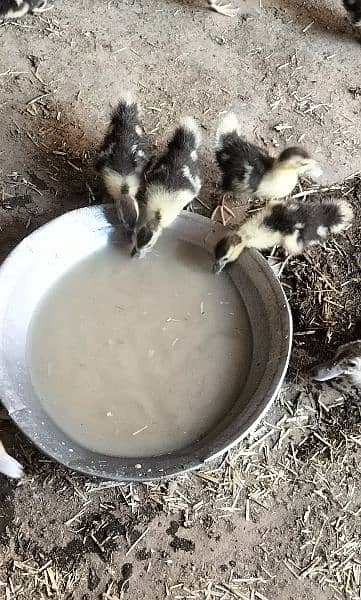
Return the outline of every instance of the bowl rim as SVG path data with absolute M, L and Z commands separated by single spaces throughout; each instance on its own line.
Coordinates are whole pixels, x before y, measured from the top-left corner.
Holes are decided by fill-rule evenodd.
M 24 410 L 20 410 L 13 392 L 5 364 L 1 339 L 0 342 L 0 398 L 16 425 L 41 452 L 57 462 L 71 469 L 87 475 L 105 479 L 124 481 L 149 481 L 172 477 L 200 468 L 206 463 L 224 454 L 255 429 L 271 406 L 279 392 L 288 368 L 292 342 L 292 318 L 288 302 L 280 282 L 263 256 L 253 249 L 245 251 L 254 268 L 262 273 L 270 287 L 278 311 L 279 331 L 275 332 L 276 345 L 274 351 L 277 360 L 269 362 L 248 407 L 247 425 L 240 431 L 237 427 L 237 419 L 219 432 L 215 439 L 202 443 L 206 436 L 194 444 L 173 453 L 154 457 L 138 458 L 109 457 L 83 449 L 86 453 L 95 456 L 91 464 L 68 457 L 60 456 L 43 443 L 41 439 L 33 437 L 24 417 Z M 13 249 L 0 266 L 0 289 L 10 281 L 8 275 L 13 263 L 28 247 L 30 242 L 36 245 L 37 237 L 54 227 L 54 223 L 65 223 L 74 217 L 81 218 L 86 215 L 103 220 L 103 228 L 110 226 L 115 227 L 119 226 L 113 205 L 96 205 L 70 211 L 50 221 L 30 234 Z M 206 228 L 219 236 L 225 229 L 222 225 L 216 224 L 206 217 L 184 211 L 170 229 L 176 228 L 180 222 L 191 224 L 195 227 Z M 7 305 L 0 297 L 0 334 L 1 336 L 4 311 Z M 121 463 L 121 470 L 104 468 L 105 461 L 109 464 Z M 231 275 L 234 270 L 240 267 L 239 259 L 232 268 Z M 65 439 L 69 439 L 56 425 L 55 429 L 61 432 Z M 71 445 L 81 448 L 71 439 Z

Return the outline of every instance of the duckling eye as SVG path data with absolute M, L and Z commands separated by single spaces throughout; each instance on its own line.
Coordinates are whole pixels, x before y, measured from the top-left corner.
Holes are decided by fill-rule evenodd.
M 357 362 L 356 360 L 350 360 L 349 362 L 349 366 L 356 367 L 358 363 Z

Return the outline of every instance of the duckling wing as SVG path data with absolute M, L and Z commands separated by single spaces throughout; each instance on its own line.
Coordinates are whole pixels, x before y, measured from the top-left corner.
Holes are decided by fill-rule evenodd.
M 283 201 L 278 201 L 272 203 L 264 209 L 264 218 L 263 222 L 264 226 L 274 231 L 281 232 L 282 236 L 291 235 L 297 230 L 302 231 L 304 226 L 307 211 L 303 205 L 295 202 L 291 203 L 287 203 Z
M 101 170 L 105 167 L 121 175 L 126 183 L 127 178 L 134 176 L 135 173 L 139 174 L 143 173 L 149 160 L 149 143 L 140 122 L 139 109 L 137 102 L 130 97 L 126 96 L 119 101 L 119 102 L 112 114 L 110 125 L 98 152 L 96 164 L 97 169 Z
M 335 200 L 317 204 L 311 204 L 304 207 L 303 212 L 303 226 L 302 238 L 305 244 L 309 244 L 315 242 L 325 241 L 330 235 L 340 233 L 351 223 L 353 214 L 352 209 L 347 203 L 341 200 Z
M 286 202 L 282 201 L 272 202 L 264 211 L 264 216 L 263 223 L 266 228 L 272 231 L 277 231 L 281 234 L 289 252 L 294 253 L 302 252 L 305 246 L 318 242 L 326 240 L 331 234 L 335 234 L 341 231 L 351 222 L 352 216 L 352 210 L 347 203 L 339 200 L 315 204 L 311 203 L 307 204 L 297 201 Z
M 182 190 L 189 190 L 195 196 L 199 193 L 201 185 L 198 156 L 198 151 L 200 143 L 200 132 L 196 123 L 192 119 L 186 118 L 175 131 L 166 151 L 155 164 L 147 177 L 147 181 L 148 185 L 153 184 L 160 185 L 170 192 L 176 192 Z
M 248 142 L 235 131 L 231 131 L 220 136 L 217 147 L 216 154 L 216 158 L 223 175 L 223 187 L 227 190 L 237 189 L 248 190 L 255 193 L 265 173 L 269 171 L 273 164 L 273 159 L 265 154 L 256 146 Z

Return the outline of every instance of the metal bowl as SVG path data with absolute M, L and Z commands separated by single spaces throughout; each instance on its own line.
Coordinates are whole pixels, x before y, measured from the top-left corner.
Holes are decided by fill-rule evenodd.
M 146 458 L 126 458 L 112 457 L 92 452 L 78 445 L 61 431 L 46 414 L 32 385 L 26 354 L 26 342 L 29 325 L 36 306 L 50 287 L 73 265 L 107 244 L 119 242 L 120 234 L 114 208 L 110 206 L 95 206 L 70 212 L 50 222 L 33 233 L 17 246 L 0 268 L 0 397 L 12 418 L 21 430 L 44 453 L 70 468 L 89 475 L 116 480 L 148 480 L 171 476 L 195 469 L 229 449 L 254 428 L 269 408 L 278 393 L 288 366 L 292 334 L 292 326 L 289 308 L 280 283 L 263 257 L 255 251 L 244 251 L 229 273 L 247 309 L 253 337 L 253 355 L 248 375 L 240 396 L 220 423 L 198 441 L 180 450 L 161 456 Z M 172 228 L 175 236 L 211 251 L 224 228 L 200 216 L 185 212 L 177 219 Z

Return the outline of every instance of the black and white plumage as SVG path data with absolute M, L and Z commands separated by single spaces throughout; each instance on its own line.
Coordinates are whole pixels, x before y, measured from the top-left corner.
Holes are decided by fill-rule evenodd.
M 0 442 L 0 473 L 9 477 L 17 479 L 21 478 L 23 474 L 23 469 L 21 465 L 12 457 L 7 453 L 1 441 Z
M 361 27 L 361 0 L 343 0 L 343 4 L 349 15 L 349 17 L 352 23 L 357 27 Z
M 14 19 L 19 18 L 29 13 L 40 13 L 44 11 L 47 4 L 47 0 L 0 0 L 0 18 L 7 19 Z
M 278 199 L 288 196 L 296 186 L 300 176 L 305 175 L 317 177 L 321 174 L 321 170 L 317 164 L 303 148 L 295 147 L 285 149 L 277 158 L 273 158 L 253 144 L 248 142 L 241 134 L 241 127 L 237 117 L 234 113 L 228 113 L 222 120 L 218 128 L 216 143 L 216 158 L 223 176 L 223 186 L 227 191 L 242 192 L 249 192 L 260 198 L 269 199 Z
M 327 240 L 331 235 L 340 233 L 351 224 L 353 217 L 352 207 L 344 200 L 332 200 L 321 203 L 305 204 L 299 201 L 271 201 L 268 205 L 242 224 L 236 232 L 230 233 L 218 242 L 215 249 L 216 262 L 213 270 L 218 273 L 228 264 L 237 260 L 243 250 L 247 247 L 252 247 L 262 251 L 275 246 L 281 247 L 290 255 L 296 255 L 302 253 L 307 246 Z
M 127 95 L 119 101 L 117 108 L 113 112 L 110 125 L 107 133 L 98 153 L 96 166 L 100 173 L 107 191 L 114 201 L 119 219 L 129 233 L 134 232 L 139 216 L 139 207 L 137 195 L 144 183 L 144 172 L 149 159 L 149 147 L 147 139 L 140 121 L 139 109 L 137 103 L 131 96 Z
M 314 367 L 311 374 L 313 379 L 321 382 L 331 380 L 339 377 L 343 377 L 349 380 L 355 386 L 361 387 L 361 340 L 357 340 L 343 345 L 338 348 L 334 356 L 330 361 Z
M 155 163 L 153 167 L 147 175 L 144 210 L 136 236 L 134 247 L 132 251 L 132 256 L 141 256 L 147 251 L 152 248 L 161 234 L 163 229 L 169 226 L 186 206 L 198 195 L 201 185 L 199 170 L 198 152 L 201 141 L 200 129 L 194 119 L 186 116 L 181 122 L 169 143 L 165 152 Z

